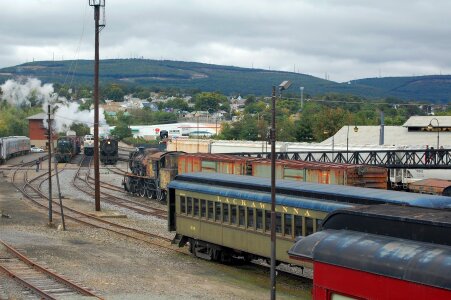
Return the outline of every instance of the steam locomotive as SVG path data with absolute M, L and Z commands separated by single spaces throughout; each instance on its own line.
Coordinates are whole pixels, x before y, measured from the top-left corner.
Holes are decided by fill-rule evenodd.
M 117 163 L 118 157 L 118 142 L 116 139 L 112 138 L 107 138 L 100 141 L 100 161 L 105 165 L 114 165 Z
M 139 148 L 139 151 L 130 153 L 129 162 L 129 167 L 132 172 L 126 175 L 123 182 L 124 188 L 127 192 L 143 197 L 147 197 L 151 199 L 155 199 L 159 201 L 165 201 L 167 193 L 167 185 L 173 180 L 177 174 L 177 167 L 178 157 L 181 152 L 162 152 L 155 148 L 149 149 Z

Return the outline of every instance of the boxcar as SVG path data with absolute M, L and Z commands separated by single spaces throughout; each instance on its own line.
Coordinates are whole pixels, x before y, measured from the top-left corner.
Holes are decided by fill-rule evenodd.
M 318 162 L 283 160 L 276 160 L 276 178 L 326 184 L 334 184 L 365 187 L 387 189 L 387 169 L 382 167 Z M 241 175 L 250 175 L 258 177 L 269 178 L 271 173 L 271 161 L 267 159 L 252 157 L 245 157 L 222 154 L 184 154 L 179 157 L 178 174 L 193 172 L 212 172 Z
M 451 241 L 449 234 L 451 227 L 451 211 L 387 205 L 377 205 L 350 208 L 333 212 L 323 221 L 323 230 L 297 242 L 289 251 L 289 256 L 293 259 L 305 262 L 312 262 L 314 270 L 313 295 L 315 299 L 451 299 Z

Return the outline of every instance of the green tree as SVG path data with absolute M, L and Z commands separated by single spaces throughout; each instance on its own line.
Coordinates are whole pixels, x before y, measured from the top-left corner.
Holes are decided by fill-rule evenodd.
M 196 94 L 194 97 L 195 109 L 199 111 L 206 111 L 210 109 L 211 110 L 217 111 L 221 109 L 226 110 L 228 110 L 230 106 L 227 99 L 228 98 L 223 95 L 218 93 L 206 92 L 201 92 L 203 93 Z
M 90 134 L 90 129 L 86 124 L 80 123 L 74 123 L 70 126 L 70 130 L 71 130 L 75 131 L 77 136 L 82 136 Z
M 121 140 L 128 137 L 132 137 L 133 135 L 131 129 L 129 126 L 123 123 L 119 123 L 112 131 L 111 129 L 111 134 L 115 136 L 120 140 Z
M 124 100 L 123 98 L 125 94 L 125 93 L 121 86 L 120 86 L 116 84 L 112 84 L 108 86 L 107 87 L 104 91 L 104 97 L 106 97 L 108 99 L 121 102 Z

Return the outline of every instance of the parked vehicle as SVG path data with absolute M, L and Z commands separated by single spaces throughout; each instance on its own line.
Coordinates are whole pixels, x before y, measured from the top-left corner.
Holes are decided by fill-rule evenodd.
M 39 147 L 31 147 L 30 150 L 30 152 L 35 153 L 45 152 L 43 151 L 45 150 Z

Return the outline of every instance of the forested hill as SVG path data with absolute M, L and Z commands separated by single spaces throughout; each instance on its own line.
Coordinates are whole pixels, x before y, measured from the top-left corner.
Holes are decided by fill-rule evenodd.
M 173 87 L 185 90 L 219 91 L 226 95 L 235 94 L 241 94 L 270 95 L 272 86 L 278 84 L 284 80 L 294 81 L 290 93 L 300 94 L 299 86 L 305 87 L 304 94 L 315 95 L 333 93 L 350 94 L 372 98 L 396 97 L 401 99 L 447 103 L 451 102 L 451 76 L 393 77 L 355 80 L 347 83 L 338 83 L 299 73 L 285 72 L 188 62 L 161 60 L 133 59 L 116 59 L 112 60 L 101 60 L 100 65 L 100 76 L 101 84 L 112 83 L 127 84 L 146 87 Z M 43 61 L 27 63 L 16 66 L 0 69 L 0 78 L 1 82 L 14 77 L 36 77 L 45 82 L 52 82 L 65 83 L 73 86 L 82 85 L 92 85 L 93 79 L 93 60 L 80 60 L 78 61 Z

